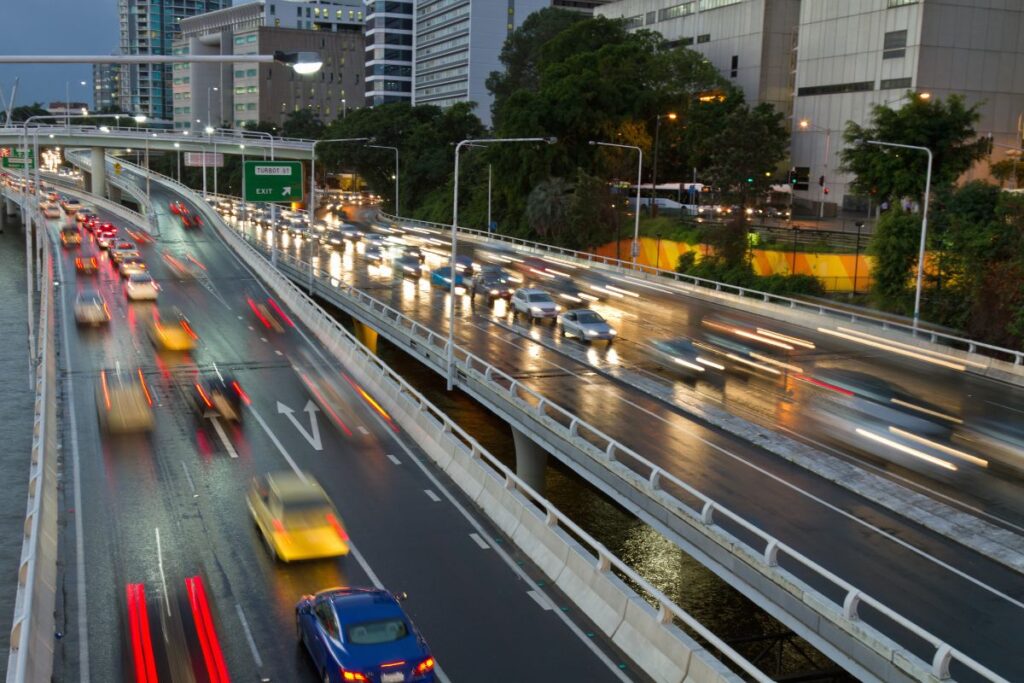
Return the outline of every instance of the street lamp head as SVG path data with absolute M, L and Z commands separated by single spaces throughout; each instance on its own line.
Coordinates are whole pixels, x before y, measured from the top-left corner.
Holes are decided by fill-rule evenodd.
M 219 92 L 219 87 L 215 86 L 213 86 L 212 89 L 215 92 Z
M 927 92 L 922 92 L 917 94 L 917 98 L 920 100 L 925 101 L 929 100 L 931 97 L 931 93 Z
M 204 132 L 208 135 L 212 135 L 214 132 L 214 128 L 211 126 L 207 126 L 204 128 Z
M 671 112 L 666 115 L 668 119 L 673 121 L 677 120 L 678 117 L 676 113 L 672 112 Z
M 301 75 L 307 75 L 319 71 L 323 64 L 322 60 L 317 52 L 305 52 L 285 53 L 277 50 L 274 54 L 275 61 L 291 66 L 295 72 Z
M 176 142 L 174 142 L 173 145 L 176 148 L 180 148 L 180 143 Z
M 82 107 L 81 110 L 83 116 L 88 116 L 89 114 L 89 112 L 87 108 L 86 107 Z
M 107 126 L 101 126 L 99 129 L 101 132 L 108 133 L 110 132 L 110 128 Z
M 550 145 L 556 144 L 558 142 L 558 138 L 554 136 L 551 136 L 543 138 L 544 142 L 545 142 Z
M 147 119 L 146 115 L 142 114 L 138 114 L 133 117 L 136 123 L 140 123 L 138 124 L 144 123 Z
M 589 142 L 588 140 L 588 145 L 592 146 L 596 146 L 598 144 L 596 141 L 590 140 Z
M 87 82 L 83 80 L 81 82 L 80 80 L 80 85 L 85 86 L 87 85 Z
M 805 129 L 809 127 L 810 123 L 809 120 L 805 119 L 801 119 L 799 122 L 799 126 L 801 129 Z
M 244 150 L 245 149 L 245 145 L 240 143 L 239 148 Z

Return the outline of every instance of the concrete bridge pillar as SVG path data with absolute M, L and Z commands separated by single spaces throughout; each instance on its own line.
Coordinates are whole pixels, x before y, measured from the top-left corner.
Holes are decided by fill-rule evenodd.
M 122 193 L 120 188 L 112 185 L 109 188 L 109 199 L 114 202 L 120 204 L 122 199 Z
M 4 198 L 4 214 L 8 217 L 12 217 L 16 215 L 19 208 L 18 204 L 9 198 Z
M 512 428 L 516 457 L 516 475 L 542 496 L 545 490 L 545 479 L 548 454 L 530 438 L 514 427 Z
M 370 350 L 373 354 L 377 355 L 377 348 L 378 332 L 367 325 L 357 320 L 354 320 L 354 330 L 357 340 Z
M 88 186 L 90 192 L 95 195 L 104 196 L 104 190 L 106 183 L 105 148 L 101 147 L 93 147 L 91 150 L 91 175 Z

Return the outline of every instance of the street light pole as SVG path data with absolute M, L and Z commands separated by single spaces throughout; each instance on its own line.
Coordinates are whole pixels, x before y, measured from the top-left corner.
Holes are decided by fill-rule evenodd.
M 457 237 L 458 221 L 459 169 L 459 161 L 461 149 L 465 146 L 479 146 L 497 143 L 511 143 L 542 142 L 553 144 L 558 140 L 553 137 L 534 137 L 526 138 L 472 139 L 466 139 L 459 142 L 456 146 L 455 152 L 454 173 L 453 218 L 451 233 L 451 250 L 449 264 L 449 300 L 448 315 L 449 319 L 447 353 L 447 390 L 452 390 L 454 386 L 454 346 L 455 324 L 455 304 Z
M 488 233 L 493 232 L 492 211 L 492 164 L 488 163 L 488 194 L 487 223 Z
M 815 125 L 805 118 L 799 121 L 799 128 L 805 130 L 812 129 L 824 133 L 825 137 L 825 153 L 824 157 L 822 178 L 824 182 L 820 186 L 819 220 L 824 219 L 825 189 L 825 184 L 827 181 L 828 168 L 831 152 L 831 129 Z
M 394 150 L 395 156 L 395 216 L 400 217 L 399 190 L 399 152 L 398 148 L 393 146 L 371 145 L 366 146 L 370 148 Z
M 643 161 L 642 149 L 638 146 L 595 141 L 589 141 L 590 145 L 602 146 L 629 149 L 635 149 L 638 153 L 638 175 L 636 197 L 635 222 L 634 236 L 631 251 L 633 268 L 636 268 L 639 251 L 639 219 L 641 199 L 642 159 Z
M 913 327 L 915 332 L 917 331 L 920 317 L 920 301 L 921 301 L 926 241 L 928 209 L 933 161 L 933 153 L 928 147 L 873 140 L 867 140 L 867 144 L 917 150 L 926 152 L 928 156 L 924 202 L 922 210 L 922 222 L 917 271 L 914 309 L 913 318 Z

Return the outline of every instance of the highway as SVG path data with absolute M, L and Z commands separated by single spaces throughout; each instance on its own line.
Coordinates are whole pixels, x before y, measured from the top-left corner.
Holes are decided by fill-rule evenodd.
M 943 639 L 1012 680 L 1024 677 L 1024 662 L 1015 654 L 1016 634 L 1024 623 L 1024 584 L 1016 572 L 737 437 L 695 421 L 671 405 L 596 370 L 622 366 L 654 375 L 661 383 L 671 383 L 671 376 L 657 369 L 639 349 L 653 336 L 675 336 L 696 328 L 701 319 L 725 312 L 668 293 L 643 290 L 639 285 L 620 284 L 640 297 L 608 297 L 593 306 L 618 326 L 621 334 L 612 347 L 563 340 L 552 325 L 530 325 L 512 320 L 501 301 L 492 309 L 463 295 L 457 302 L 458 325 L 457 342 L 683 479 Z M 406 281 L 390 266 L 380 267 L 363 262 L 361 243 L 331 250 L 309 241 L 283 238 L 282 250 L 307 257 L 312 248 L 314 263 L 342 281 L 356 285 L 442 334 L 447 326 L 447 292 L 430 286 L 427 280 Z M 902 361 L 862 346 L 816 334 L 814 351 L 792 356 L 788 362 L 874 369 L 917 378 L 908 388 L 927 395 L 931 404 L 940 404 L 961 385 L 985 385 L 988 397 L 1015 395 L 1000 386 L 957 373 L 957 385 L 943 387 L 943 396 L 930 395 L 929 390 L 951 383 L 948 375 L 930 366 L 907 369 Z M 728 406 L 740 404 L 748 415 L 761 413 L 796 433 L 807 423 L 800 406 L 801 388 L 793 383 L 791 396 L 779 395 L 771 382 L 725 378 L 721 384 L 697 383 L 703 396 L 718 392 Z M 594 274 L 573 272 L 569 278 L 526 275 L 526 282 L 547 288 L 556 295 L 578 293 Z M 1012 529 L 1016 484 L 1007 481 L 1006 509 L 992 506 L 991 514 Z M 443 245 L 426 242 L 438 255 L 428 257 L 428 267 L 447 263 Z M 800 338 L 808 335 L 796 328 L 773 323 L 775 332 Z M 939 483 L 916 476 L 917 486 L 937 490 Z M 955 481 L 945 488 L 952 495 L 969 487 Z M 267 231 L 249 227 L 264 242 L 271 239 Z M 479 254 L 470 243 L 460 254 Z M 977 395 L 962 404 L 979 403 Z M 548 264 L 564 271 L 566 264 Z
M 79 248 L 62 250 L 58 272 L 66 386 L 65 471 L 73 477 L 65 488 L 67 562 L 63 573 L 66 634 L 59 647 L 65 674 L 83 681 L 129 680 L 140 648 L 133 638 L 141 609 L 147 616 L 160 680 L 209 680 L 203 624 L 211 620 L 230 676 L 237 680 L 320 680 L 295 637 L 294 605 L 301 595 L 337 585 L 378 585 L 410 594 L 404 606 L 431 646 L 445 680 L 640 680 L 602 639 L 589 637 L 562 596 L 536 581 L 540 575 L 427 463 L 429 459 L 351 385 L 300 325 L 279 332 L 264 330 L 245 302 L 248 296 L 270 296 L 219 239 L 203 228 L 187 230 L 166 210 L 160 217 L 159 239 L 138 246 L 160 288 L 158 307 L 163 317 L 174 307 L 184 313 L 198 335 L 198 346 L 190 353 L 157 352 L 146 333 L 155 305 L 126 301 L 122 281 L 103 253 L 97 275 L 76 275 L 74 264 Z M 252 522 L 244 497 L 253 476 L 291 468 L 312 474 L 333 500 L 353 541 L 353 552 L 345 558 L 284 564 L 272 559 Z M 100 370 L 143 373 L 152 398 L 156 429 L 148 436 L 111 436 L 99 430 L 96 390 Z M 191 402 L 197 370 L 234 375 L 249 398 L 240 424 L 199 418 Z M 109 329 L 76 328 L 71 308 L 77 291 L 96 286 L 113 313 Z M 333 389 L 328 411 L 311 402 L 311 391 L 299 373 Z M 185 588 L 190 577 L 201 577 L 211 617 Z M 153 201 L 166 209 L 172 198 L 154 184 Z M 126 228 L 124 221 L 101 210 L 100 217 Z M 97 250 L 88 234 L 81 250 Z M 135 600 L 141 583 L 145 601 Z M 66 218 L 50 221 L 55 231 Z

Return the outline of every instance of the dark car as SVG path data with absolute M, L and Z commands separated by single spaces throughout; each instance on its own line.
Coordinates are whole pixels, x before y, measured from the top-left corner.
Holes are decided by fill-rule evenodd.
M 342 683 L 352 681 L 380 683 L 426 683 L 435 681 L 436 663 L 424 639 L 400 606 L 396 596 L 385 590 L 369 588 L 334 588 L 303 597 L 296 607 L 297 632 L 324 683 Z
M 479 295 L 487 298 L 490 303 L 497 299 L 503 299 L 507 300 L 512 297 L 515 291 L 508 279 L 499 274 L 491 273 L 485 273 L 473 278 L 472 295 L 475 298 Z
M 398 270 L 403 278 L 409 278 L 418 280 L 422 274 L 422 266 L 420 260 L 412 255 L 404 254 L 395 261 L 395 269 Z
M 242 407 L 247 397 L 238 382 L 233 377 L 226 375 L 219 375 L 200 379 L 195 385 L 194 404 L 201 418 L 214 417 L 241 422 L 242 418 Z

